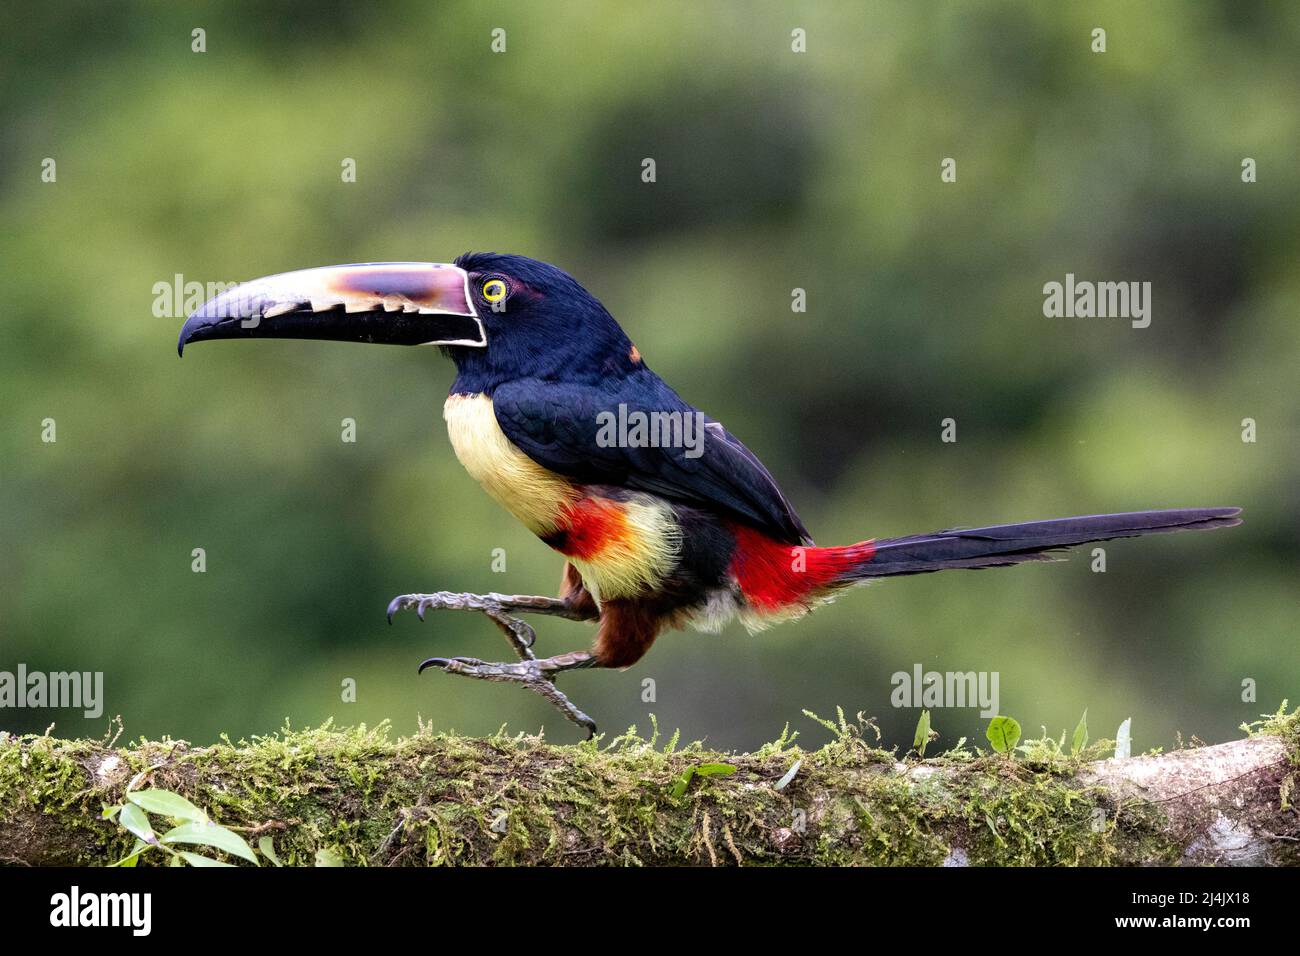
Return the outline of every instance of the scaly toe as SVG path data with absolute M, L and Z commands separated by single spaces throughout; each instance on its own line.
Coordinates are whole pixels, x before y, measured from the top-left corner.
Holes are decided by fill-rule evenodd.
M 420 664 L 417 673 L 421 673 L 429 667 L 437 667 L 450 672 L 473 674 L 475 672 L 467 669 L 489 666 L 488 662 L 476 658 L 464 656 L 450 658 L 435 657 L 427 659 Z

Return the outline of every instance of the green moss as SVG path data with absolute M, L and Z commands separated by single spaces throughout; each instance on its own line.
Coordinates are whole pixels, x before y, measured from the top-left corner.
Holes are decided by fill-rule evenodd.
M 1262 715 L 1259 720 L 1242 724 L 1241 728 L 1249 737 L 1266 736 L 1278 736 L 1288 741 L 1288 753 L 1291 770 L 1281 781 L 1279 789 L 1281 810 L 1289 810 L 1295 807 L 1297 790 L 1300 785 L 1300 706 L 1288 712 L 1288 701 L 1284 700 L 1275 713 Z
M 1090 865 L 1176 862 L 1182 849 L 1163 835 L 1165 819 L 1158 806 L 1144 801 L 1118 802 L 1103 789 L 1078 784 L 1079 758 L 1041 747 L 1016 760 L 963 748 L 933 759 L 903 762 L 867 739 L 875 730 L 869 721 L 848 722 L 841 713 L 837 722 L 824 721 L 836 738 L 818 750 L 804 751 L 789 731 L 752 755 L 720 754 L 673 738 L 660 748 L 657 727 L 647 741 L 632 729 L 615 740 L 560 747 L 526 734 L 473 738 L 425 732 L 394 740 L 387 726 L 296 730 L 203 748 L 167 739 L 117 747 L 106 741 L 63 741 L 46 736 L 0 737 L 0 820 L 6 825 L 5 854 L 30 862 L 104 865 L 125 856 L 134 841 L 115 823 L 98 818 L 102 806 L 120 802 L 129 783 L 177 791 L 252 839 L 267 834 L 286 865 L 311 865 L 319 848 L 333 849 L 349 864 L 384 865 L 746 863 L 935 865 L 956 859 L 979 865 Z M 1300 743 L 1300 716 L 1281 711 L 1247 731 L 1283 734 Z M 679 797 L 671 787 L 689 768 L 711 762 L 730 762 L 737 770 L 726 776 L 697 776 Z M 799 772 L 784 790 L 775 786 L 798 759 Z

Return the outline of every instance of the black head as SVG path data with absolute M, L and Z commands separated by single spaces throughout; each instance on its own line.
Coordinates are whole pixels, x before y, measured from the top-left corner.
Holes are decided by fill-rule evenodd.
M 454 263 L 467 273 L 471 302 L 485 329 L 487 348 L 479 349 L 449 346 L 446 350 L 456 363 L 461 376 L 457 385 L 467 391 L 489 391 L 502 382 L 527 377 L 573 381 L 597 381 L 612 373 L 629 370 L 640 365 L 629 339 L 604 306 L 569 274 L 555 266 L 519 255 L 492 253 L 464 253 Z

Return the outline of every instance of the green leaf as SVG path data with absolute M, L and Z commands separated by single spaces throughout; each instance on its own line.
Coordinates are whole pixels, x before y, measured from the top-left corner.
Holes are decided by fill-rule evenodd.
M 158 844 L 158 839 L 144 811 L 133 804 L 126 804 L 121 809 L 119 821 L 122 826 L 140 839 L 149 844 Z
M 162 789 L 150 789 L 131 792 L 126 795 L 127 799 L 149 813 L 156 814 L 183 821 L 202 823 L 209 821 L 206 813 L 180 795 Z
M 676 778 L 670 792 L 672 797 L 677 798 L 683 796 L 695 774 L 696 768 L 692 766 L 688 768 Z
M 315 867 L 341 867 L 344 865 L 342 859 L 337 852 L 332 848 L 323 848 L 317 850 L 315 856 Z
M 707 763 L 699 765 L 695 768 L 695 773 L 700 776 L 727 775 L 735 773 L 737 768 L 733 765 L 725 763 Z
M 986 731 L 986 736 L 996 752 L 1009 754 L 1013 751 L 1021 736 L 1021 725 L 1013 718 L 1002 716 L 997 716 L 992 719 Z
M 224 862 L 195 853 L 186 851 L 179 851 L 179 857 L 182 858 L 192 866 L 199 867 L 234 867 L 234 865 L 229 863 Z
M 259 840 L 258 847 L 261 853 L 266 857 L 277 867 L 284 866 L 274 851 L 272 840 L 269 836 L 262 836 Z
M 670 791 L 671 796 L 675 798 L 683 796 L 693 779 L 697 776 L 723 776 L 735 773 L 737 768 L 733 765 L 725 763 L 705 763 L 689 767 L 676 778 Z
M 915 732 L 913 747 L 917 752 L 919 756 L 923 757 L 925 750 L 930 738 L 930 732 L 931 724 L 929 710 L 923 710 Z
M 1116 735 L 1115 750 L 1114 756 L 1118 758 L 1127 758 L 1131 756 L 1131 718 L 1126 718 L 1119 727 Z
M 163 844 L 195 844 L 211 846 L 258 865 L 257 857 L 242 837 L 226 828 L 213 823 L 184 823 L 167 832 L 162 838 Z
M 1086 746 L 1088 742 L 1087 717 L 1087 711 L 1086 708 L 1073 733 L 1071 753 L 1075 755 L 1079 754 Z
M 802 758 L 797 758 L 789 769 L 777 783 L 775 789 L 779 791 L 784 790 L 794 779 L 802 765 Z
M 101 813 L 101 819 L 112 819 L 122 809 L 121 805 L 110 806 L 105 805 Z

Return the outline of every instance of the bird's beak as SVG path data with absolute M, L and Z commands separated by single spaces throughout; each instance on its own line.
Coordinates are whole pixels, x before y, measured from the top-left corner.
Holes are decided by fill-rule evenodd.
M 486 346 L 485 331 L 470 302 L 467 272 L 453 265 L 433 263 L 375 263 L 321 267 L 280 274 L 243 283 L 213 298 L 189 316 L 179 335 L 178 355 L 189 342 L 217 339 L 250 338 L 292 338 L 410 345 Z

